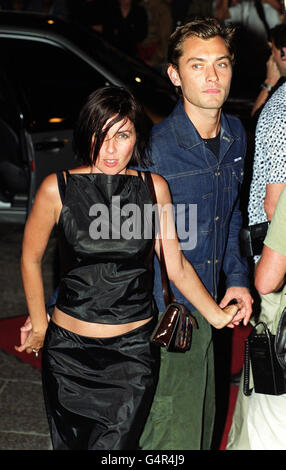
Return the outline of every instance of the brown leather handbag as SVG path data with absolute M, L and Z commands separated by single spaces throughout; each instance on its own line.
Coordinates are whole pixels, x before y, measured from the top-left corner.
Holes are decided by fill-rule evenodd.
M 151 342 L 165 348 L 170 352 L 187 352 L 191 347 L 192 334 L 193 328 L 198 328 L 197 321 L 188 310 L 185 305 L 181 304 L 176 301 L 170 285 L 167 273 L 161 238 L 160 239 L 160 261 L 161 273 L 163 296 L 166 308 L 159 320 L 151 336 Z M 153 200 L 153 204 L 157 204 L 156 196 L 152 179 L 150 172 L 145 172 L 151 195 Z

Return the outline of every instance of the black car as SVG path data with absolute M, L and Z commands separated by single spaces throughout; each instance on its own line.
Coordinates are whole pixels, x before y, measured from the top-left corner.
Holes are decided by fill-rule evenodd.
M 74 124 L 83 103 L 89 94 L 97 88 L 110 84 L 127 87 L 144 106 L 147 114 L 153 122 L 159 121 L 170 113 L 176 102 L 177 98 L 169 81 L 139 61 L 131 59 L 107 43 L 98 35 L 74 24 L 46 15 L 17 12 L 2 12 L 0 14 L 0 43 L 1 55 L 0 78 L 0 221 L 25 221 L 31 207 L 36 190 L 45 176 L 60 169 L 79 165 L 74 159 L 72 148 L 72 136 Z

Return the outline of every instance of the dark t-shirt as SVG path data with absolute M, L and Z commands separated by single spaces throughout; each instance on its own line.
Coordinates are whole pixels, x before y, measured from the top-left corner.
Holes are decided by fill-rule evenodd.
M 205 139 L 204 140 L 204 141 L 207 146 L 214 154 L 218 159 L 220 147 L 220 131 L 217 136 L 213 138 Z

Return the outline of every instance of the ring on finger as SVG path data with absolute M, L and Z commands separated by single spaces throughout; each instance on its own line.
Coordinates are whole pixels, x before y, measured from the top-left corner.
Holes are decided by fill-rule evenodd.
M 33 348 L 32 351 L 35 355 L 36 359 L 38 357 L 39 353 L 39 349 L 37 349 Z

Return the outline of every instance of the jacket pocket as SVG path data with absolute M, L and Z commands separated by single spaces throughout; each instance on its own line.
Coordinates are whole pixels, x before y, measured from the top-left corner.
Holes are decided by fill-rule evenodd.
M 232 176 L 234 180 L 235 181 L 241 184 L 242 184 L 244 176 L 244 172 L 243 167 L 241 164 L 232 168 Z

